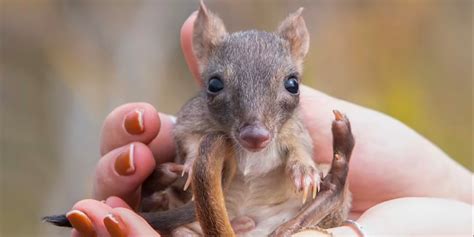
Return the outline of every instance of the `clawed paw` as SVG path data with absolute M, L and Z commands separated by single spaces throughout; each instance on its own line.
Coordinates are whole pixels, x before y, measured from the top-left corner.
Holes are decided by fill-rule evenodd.
M 194 161 L 194 159 L 188 159 L 183 166 L 183 170 L 181 176 L 185 176 L 183 175 L 187 174 L 187 178 L 183 189 L 185 192 L 189 187 L 191 183 L 192 179 L 192 173 Z
M 320 172 L 313 166 L 308 164 L 304 164 L 300 162 L 296 163 L 291 165 L 290 168 L 290 175 L 293 182 L 295 186 L 297 192 L 303 192 L 303 201 L 302 199 L 303 204 L 307 202 L 308 195 L 310 191 L 312 199 L 314 199 L 319 191 L 320 190 L 321 176 Z

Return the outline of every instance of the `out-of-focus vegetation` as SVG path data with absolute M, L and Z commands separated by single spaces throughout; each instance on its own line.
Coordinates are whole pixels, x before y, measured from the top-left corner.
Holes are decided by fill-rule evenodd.
M 0 4 L 0 72 L 0 155 L 1 161 L 0 236 L 65 236 L 69 231 L 44 226 L 40 221 L 40 216 L 65 211 L 76 201 L 88 196 L 91 190 L 90 181 L 98 156 L 98 137 L 102 121 L 113 108 L 123 103 L 134 101 L 148 101 L 164 112 L 175 113 L 183 103 L 197 91 L 184 62 L 179 45 L 179 29 L 186 17 L 197 8 L 197 1 L 172 0 L 116 1 L 3 0 Z M 472 2 L 468 0 L 400 0 L 240 1 L 207 1 L 208 6 L 222 17 L 230 31 L 252 28 L 273 30 L 286 15 L 300 6 L 305 6 L 304 15 L 311 34 L 311 49 L 306 62 L 304 79 L 308 85 L 338 97 L 382 111 L 404 122 L 431 140 L 456 160 L 472 170 Z

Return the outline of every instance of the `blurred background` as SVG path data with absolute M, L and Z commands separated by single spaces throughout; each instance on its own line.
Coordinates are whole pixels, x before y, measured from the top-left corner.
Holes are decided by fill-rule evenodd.
M 91 174 L 99 157 L 98 147 L 99 133 L 102 121 L 113 108 L 126 102 L 145 101 L 154 105 L 161 111 L 173 114 L 198 90 L 185 64 L 179 45 L 179 33 L 182 22 L 198 7 L 197 0 L 131 0 L 109 1 L 83 0 L 2 0 L 0 7 L 0 168 L 0 236 L 67 236 L 69 231 L 50 227 L 41 223 L 40 216 L 66 211 L 75 202 L 91 195 Z M 472 171 L 472 0 L 387 0 L 241 1 L 209 1 L 207 6 L 220 15 L 231 32 L 251 28 L 272 31 L 285 16 L 300 6 L 305 6 L 304 16 L 311 34 L 311 49 L 306 61 L 304 79 L 306 84 L 330 94 L 386 113 L 404 122 L 432 141 L 457 161 Z

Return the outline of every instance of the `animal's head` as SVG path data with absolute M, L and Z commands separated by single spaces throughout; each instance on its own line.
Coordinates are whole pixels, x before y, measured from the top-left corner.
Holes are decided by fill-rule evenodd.
M 266 147 L 278 133 L 283 125 L 293 114 L 299 103 L 299 85 L 301 81 L 303 59 L 309 49 L 309 35 L 302 15 L 302 8 L 290 15 L 281 23 L 276 32 L 247 31 L 232 33 L 227 33 L 223 22 L 206 8 L 202 2 L 194 25 L 193 42 L 193 50 L 199 62 L 203 86 L 202 96 L 207 97 L 208 108 L 216 123 L 243 147 L 250 151 L 259 151 Z

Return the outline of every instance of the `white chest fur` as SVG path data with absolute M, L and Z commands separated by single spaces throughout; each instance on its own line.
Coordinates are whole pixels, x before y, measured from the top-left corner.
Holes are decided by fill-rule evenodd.
M 254 153 L 248 152 L 243 152 L 237 156 L 237 172 L 225 194 L 226 198 L 226 206 L 230 219 L 241 216 L 247 216 L 251 218 L 256 222 L 256 229 L 240 236 L 265 236 L 272 232 L 276 227 L 295 216 L 302 205 L 300 194 L 295 193 L 293 186 L 285 172 L 284 164 L 286 160 L 278 149 L 273 144 L 269 144 L 270 147 L 263 151 Z
M 281 154 L 281 152 L 276 142 L 271 142 L 267 148 L 259 152 L 250 152 L 240 148 L 240 153 L 238 153 L 236 158 L 237 160 L 238 172 L 244 176 L 248 178 L 264 175 L 276 167 L 280 166 L 284 163 L 285 159 Z

